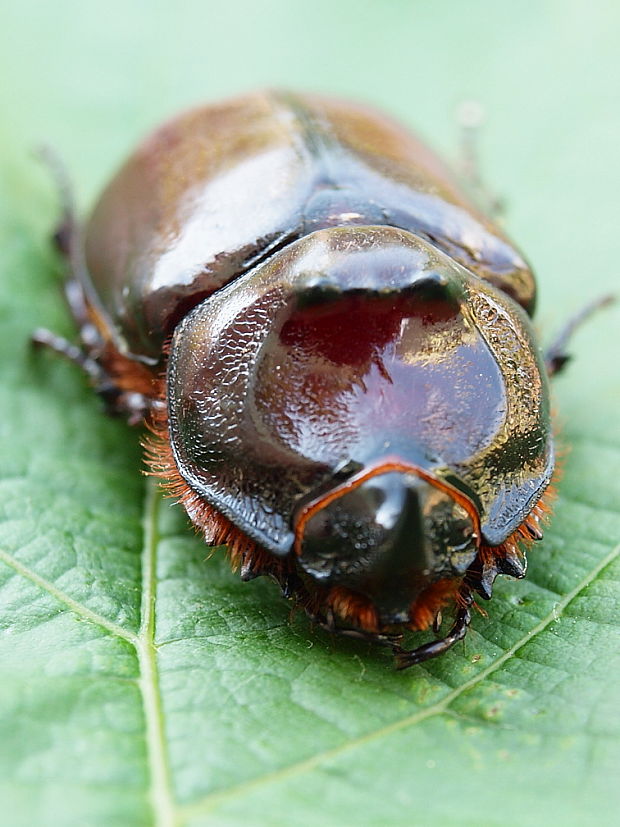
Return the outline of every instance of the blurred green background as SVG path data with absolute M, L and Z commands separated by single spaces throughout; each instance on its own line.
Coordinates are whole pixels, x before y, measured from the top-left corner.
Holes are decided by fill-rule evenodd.
M 28 353 L 28 334 L 39 323 L 69 335 L 72 328 L 58 294 L 59 264 L 46 241 L 57 210 L 56 194 L 31 149 L 45 141 L 65 158 L 83 211 L 139 136 L 182 107 L 268 85 L 313 90 L 370 101 L 414 127 L 447 157 L 456 156 L 455 108 L 465 97 L 479 99 L 488 114 L 480 148 L 487 181 L 507 200 L 507 229 L 533 263 L 541 283 L 537 324 L 544 340 L 587 301 L 617 287 L 620 114 L 620 8 L 610 0 L 424 2 L 407 0 L 212 2 L 3 0 L 0 16 L 0 807 L 2 824 L 123 825 L 325 824 L 512 825 L 618 823 L 620 758 L 619 555 L 620 452 L 618 308 L 600 315 L 574 339 L 575 363 L 556 383 L 556 405 L 568 453 L 554 521 L 543 544 L 532 552 L 527 581 L 500 583 L 486 619 L 479 616 L 465 645 L 439 661 L 396 675 L 387 654 L 311 631 L 302 617 L 289 622 L 287 607 L 268 583 L 240 584 L 220 556 L 206 563 L 204 547 L 140 476 L 137 436 L 121 423 L 107 420 L 72 367 Z

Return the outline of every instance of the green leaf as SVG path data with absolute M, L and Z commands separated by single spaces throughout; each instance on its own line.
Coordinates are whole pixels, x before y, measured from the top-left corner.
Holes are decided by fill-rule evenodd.
M 360 643 L 333 640 L 290 611 L 270 582 L 240 583 L 219 552 L 211 558 L 182 515 L 142 475 L 138 433 L 106 417 L 75 369 L 46 353 L 31 354 L 27 337 L 39 324 L 72 336 L 72 327 L 59 295 L 60 265 L 47 240 L 58 208 L 51 184 L 29 150 L 44 139 L 67 157 L 81 202 L 87 204 L 134 141 L 150 126 L 182 106 L 261 85 L 297 86 L 371 100 L 425 131 L 441 147 L 455 147 L 452 106 L 467 95 L 481 99 L 489 115 L 482 148 L 491 183 L 509 198 L 508 225 L 536 265 L 541 285 L 539 328 L 544 339 L 585 302 L 617 286 L 618 113 L 615 84 L 619 13 L 614 3 L 569 0 L 517 6 L 480 0 L 465 3 L 268 2 L 215 4 L 191 0 L 186 4 L 8 0 L 1 29 L 0 372 L 0 812 L 7 825 L 324 825 L 615 824 L 620 801 L 617 777 L 620 760 L 620 439 L 617 308 L 600 315 L 574 339 L 575 361 L 555 385 L 562 440 L 568 447 L 554 515 L 544 542 L 532 550 L 526 581 L 499 580 L 486 618 L 478 616 L 465 643 L 439 660 L 396 674 L 387 653 Z

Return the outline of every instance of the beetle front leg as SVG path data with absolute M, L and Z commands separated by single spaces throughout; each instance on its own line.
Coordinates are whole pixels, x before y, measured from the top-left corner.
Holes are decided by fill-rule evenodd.
M 361 630 L 335 627 L 329 628 L 325 625 L 320 627 L 344 637 L 348 637 L 353 639 L 360 640 L 382 646 L 387 646 L 393 648 L 398 645 L 403 636 L 399 633 L 389 634 L 391 633 L 369 632 Z
M 470 608 L 473 602 L 472 592 L 461 592 L 461 600 L 465 603 L 458 610 L 452 627 L 445 637 L 418 647 L 412 650 L 406 650 L 397 645 L 392 648 L 396 661 L 396 670 L 402 670 L 443 654 L 457 642 L 465 637 L 471 621 L 471 615 Z

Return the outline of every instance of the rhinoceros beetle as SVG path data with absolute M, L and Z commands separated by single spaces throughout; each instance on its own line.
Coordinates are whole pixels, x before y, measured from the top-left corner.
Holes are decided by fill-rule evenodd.
M 539 539 L 555 462 L 547 377 L 564 364 L 564 336 L 544 359 L 531 326 L 537 288 L 531 268 L 498 226 L 463 193 L 446 167 L 415 137 L 379 113 L 359 105 L 316 96 L 267 91 L 187 112 L 159 128 L 137 149 L 106 188 L 84 226 L 79 226 L 68 203 L 55 240 L 70 262 L 66 293 L 81 335 L 79 348 L 42 329 L 33 338 L 80 363 L 111 411 L 151 427 L 147 456 L 151 472 L 161 476 L 210 544 L 225 546 L 244 580 L 267 574 L 316 622 L 332 630 L 393 646 L 399 669 L 440 654 L 466 635 L 474 593 L 489 600 L 497 573 L 523 578 L 526 566 L 522 544 Z M 433 627 L 439 637 L 410 651 L 402 647 L 402 633 Z M 455 616 L 450 630 L 440 637 L 442 608 L 452 605 Z

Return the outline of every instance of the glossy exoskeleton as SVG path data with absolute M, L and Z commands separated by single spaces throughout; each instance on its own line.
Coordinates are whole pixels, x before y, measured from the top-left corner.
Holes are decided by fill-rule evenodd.
M 469 201 L 440 162 L 417 139 L 380 114 L 361 106 L 313 96 L 268 92 L 188 112 L 160 128 L 139 147 L 104 191 L 85 227 L 79 228 L 68 209 L 56 239 L 72 265 L 66 292 L 82 333 L 80 350 L 43 330 L 34 338 L 81 363 L 112 411 L 125 413 L 132 422 L 147 421 L 156 434 L 147 448 L 152 471 L 162 476 L 210 543 L 226 544 L 244 579 L 269 574 L 313 619 L 327 628 L 393 645 L 400 668 L 440 654 L 466 634 L 474 592 L 488 600 L 496 574 L 525 575 L 525 558 L 518 542 L 539 539 L 544 496 L 555 467 L 547 378 L 565 359 L 559 350 L 543 360 L 531 327 L 536 285 L 530 268 L 502 231 Z M 404 631 L 439 627 L 445 605 L 455 607 L 454 624 L 445 635 L 408 652 L 399 644 Z

